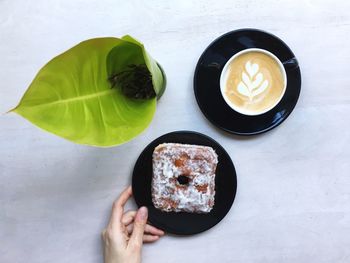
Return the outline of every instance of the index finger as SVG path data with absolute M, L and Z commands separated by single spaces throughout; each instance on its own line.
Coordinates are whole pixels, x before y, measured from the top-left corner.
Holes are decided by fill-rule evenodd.
M 109 224 L 110 225 L 112 226 L 116 224 L 120 224 L 121 222 L 124 210 L 124 206 L 128 200 L 132 195 L 132 189 L 130 185 L 129 187 L 122 192 L 116 201 L 114 201 L 113 205 L 112 212 Z

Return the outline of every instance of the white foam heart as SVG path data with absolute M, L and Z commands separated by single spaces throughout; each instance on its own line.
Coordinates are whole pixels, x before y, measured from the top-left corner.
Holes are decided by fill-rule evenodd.
M 253 64 L 252 65 L 251 61 L 248 61 L 245 66 L 247 72 L 252 79 L 259 70 L 259 65 L 255 63 Z

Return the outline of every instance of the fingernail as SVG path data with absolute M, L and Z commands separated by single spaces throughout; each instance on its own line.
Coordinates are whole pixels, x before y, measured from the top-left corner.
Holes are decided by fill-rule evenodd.
M 144 221 L 147 220 L 148 215 L 148 211 L 147 207 L 141 207 L 139 210 L 139 218 Z

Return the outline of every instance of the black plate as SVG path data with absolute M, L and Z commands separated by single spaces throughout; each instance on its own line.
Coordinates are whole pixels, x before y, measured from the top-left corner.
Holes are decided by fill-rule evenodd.
M 228 132 L 239 135 L 253 135 L 265 132 L 279 125 L 287 118 L 294 108 L 297 102 L 300 93 L 301 85 L 301 78 L 300 69 L 296 58 L 291 50 L 282 40 L 275 36 L 266 32 L 255 29 L 240 29 L 225 34 L 214 40 L 202 54 L 197 64 L 194 76 L 194 91 L 197 102 L 201 110 L 208 120 L 218 127 Z M 227 105 L 222 96 L 220 89 L 220 76 L 223 68 L 227 61 L 235 54 L 247 48 L 259 48 L 267 50 L 277 56 L 284 65 L 287 76 L 287 87 L 283 99 L 273 109 L 264 114 L 253 116 L 249 116 L 241 114 L 235 111 Z
M 221 145 L 209 137 L 196 132 L 186 131 L 178 131 L 163 135 L 149 144 L 141 154 L 136 162 L 133 173 L 132 181 L 133 195 L 138 206 L 146 206 L 149 210 L 149 220 L 151 224 L 169 233 L 181 235 L 189 235 L 202 232 L 212 227 L 221 221 L 229 211 L 233 203 L 235 197 L 237 185 L 236 174 L 235 169 L 230 157 Z M 216 152 L 218 156 L 218 163 L 216 171 L 215 186 L 216 193 L 215 196 L 215 204 L 210 213 L 204 214 L 187 213 L 183 212 L 178 213 L 172 212 L 163 212 L 157 209 L 153 205 L 151 195 L 152 165 L 152 154 L 155 147 L 162 143 L 180 143 L 202 145 L 212 147 Z

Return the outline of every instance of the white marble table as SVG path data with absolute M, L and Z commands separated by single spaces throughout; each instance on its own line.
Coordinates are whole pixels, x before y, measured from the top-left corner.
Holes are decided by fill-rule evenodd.
M 135 140 L 119 147 L 103 149 L 77 145 L 42 131 L 15 114 L 1 114 L 0 119 L 0 263 L 33 262 L 102 262 L 100 231 L 106 224 L 112 202 L 122 189 L 130 183 L 132 167 L 140 151 L 153 139 L 169 131 L 187 129 L 203 132 L 219 141 L 227 150 L 235 163 L 238 175 L 238 191 L 234 205 L 225 219 L 210 231 L 187 238 L 167 236 L 157 243 L 144 246 L 144 262 L 276 262 L 323 263 L 350 262 L 350 22 L 350 1 L 303 0 L 276 1 L 270 0 L 203 1 L 131 1 L 109 0 L 100 1 L 64 0 L 48 1 L 0 0 L 0 114 L 16 105 L 39 68 L 51 58 L 82 40 L 99 36 L 121 36 L 128 33 L 143 41 L 151 54 L 163 65 L 168 77 L 167 91 L 160 101 L 155 117 L 150 127 Z M 294 51 L 301 65 L 303 81 L 301 96 L 296 109 L 281 126 L 264 135 L 247 139 L 231 136 L 213 127 L 203 116 L 195 102 L 192 86 L 194 67 L 203 49 L 215 38 L 225 32 L 242 27 L 254 27 L 270 31 L 285 40 Z

